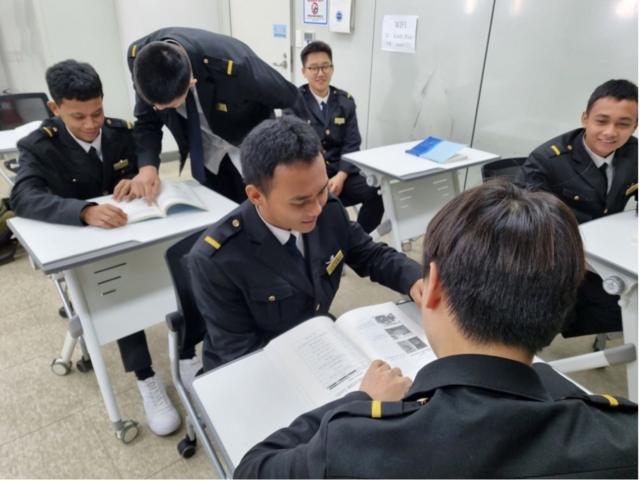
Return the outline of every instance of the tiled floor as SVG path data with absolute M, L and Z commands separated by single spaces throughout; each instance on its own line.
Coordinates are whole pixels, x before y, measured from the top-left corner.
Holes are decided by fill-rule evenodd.
M 200 449 L 190 460 L 182 460 L 176 450 L 176 444 L 184 435 L 184 428 L 172 436 L 160 438 L 152 434 L 145 424 L 142 406 L 133 375 L 124 373 L 116 345 L 112 343 L 102 349 L 123 416 L 141 421 L 142 429 L 138 438 L 130 445 L 124 445 L 115 438 L 92 372 L 84 374 L 74 368 L 68 376 L 55 376 L 50 369 L 51 360 L 59 354 L 66 330 L 66 321 L 58 316 L 57 309 L 61 305 L 51 281 L 41 273 L 32 269 L 24 252 L 20 250 L 15 261 L 0 267 L 0 478 L 212 478 L 213 472 L 205 455 Z M 358 277 L 348 269 L 332 309 L 337 316 L 353 307 L 399 299 L 396 293 Z M 593 391 L 626 395 L 625 367 L 618 366 L 574 374 L 574 379 Z M 159 324 L 147 331 L 154 367 L 168 384 L 169 380 L 166 328 L 159 318 Z M 547 360 L 590 351 L 593 336 L 571 340 L 558 339 L 540 355 Z M 163 164 L 162 177 L 176 177 L 178 165 L 174 162 Z M 419 242 L 415 241 L 410 255 L 417 258 L 420 248 Z M 177 405 L 178 400 L 172 387 L 169 394 Z M 7 196 L 6 187 L 1 186 L 0 195 Z

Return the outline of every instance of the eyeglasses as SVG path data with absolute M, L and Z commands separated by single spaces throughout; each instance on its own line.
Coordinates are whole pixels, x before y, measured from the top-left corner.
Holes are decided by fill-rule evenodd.
M 333 64 L 324 64 L 326 65 L 304 67 L 311 72 L 315 75 L 317 75 L 321 70 L 323 74 L 328 72 L 332 70 L 333 68 Z

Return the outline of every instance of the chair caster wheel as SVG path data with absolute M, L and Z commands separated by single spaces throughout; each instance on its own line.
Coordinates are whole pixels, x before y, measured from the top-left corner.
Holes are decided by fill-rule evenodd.
M 81 359 L 76 362 L 76 367 L 80 372 L 85 373 L 86 373 L 92 370 L 93 368 L 91 359 Z
M 177 448 L 179 455 L 184 458 L 187 459 L 191 458 L 195 453 L 196 451 L 196 439 L 192 440 L 187 436 L 178 443 Z
M 58 312 L 59 316 L 65 319 L 69 318 L 68 317 L 65 309 L 64 306 L 61 306 L 58 310 Z
M 50 366 L 53 373 L 59 376 L 65 376 L 70 372 L 71 368 L 71 362 L 64 362 L 61 358 L 57 358 L 52 361 L 51 366 Z
M 124 444 L 129 444 L 138 436 L 139 432 L 138 423 L 132 420 L 126 420 L 121 422 L 121 428 L 117 429 L 115 433 L 117 439 L 118 439 Z

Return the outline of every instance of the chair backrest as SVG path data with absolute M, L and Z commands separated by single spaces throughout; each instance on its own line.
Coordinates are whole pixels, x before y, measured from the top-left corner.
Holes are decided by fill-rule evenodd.
M 14 94 L 0 95 L 0 130 L 10 130 L 32 121 L 45 119 L 53 116 L 53 114 L 47 105 L 47 95 L 44 93 L 23 93 L 19 94 Z
M 481 172 L 483 181 L 496 177 L 503 177 L 513 182 L 521 166 L 525 161 L 527 157 L 517 157 L 513 158 L 509 158 L 501 159 L 482 165 Z
M 165 259 L 172 278 L 178 310 L 184 320 L 184 324 L 180 338 L 180 349 L 184 343 L 185 334 L 188 338 L 199 341 L 203 339 L 206 328 L 202 317 L 193 297 L 189 272 L 186 262 L 185 255 L 189 253 L 196 240 L 202 236 L 204 230 L 200 230 L 177 242 L 167 249 L 165 255 Z

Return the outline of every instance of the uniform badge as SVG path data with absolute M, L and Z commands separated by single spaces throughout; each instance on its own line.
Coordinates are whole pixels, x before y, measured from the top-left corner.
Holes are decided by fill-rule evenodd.
M 338 250 L 338 252 L 330 257 L 330 258 L 327 262 L 326 272 L 330 275 L 333 273 L 336 268 L 342 261 L 344 257 L 342 250 Z
M 228 109 L 226 104 L 224 103 L 216 103 L 215 106 L 216 110 L 223 112 L 228 112 Z
M 334 124 L 337 125 L 341 125 L 345 123 L 345 118 L 343 117 L 335 117 L 334 120 Z
M 625 192 L 625 196 L 629 196 L 632 194 L 636 193 L 638 189 L 638 184 L 636 183 L 634 184 L 632 184 Z
M 113 164 L 113 169 L 116 171 L 121 170 L 129 166 L 129 162 L 128 159 L 122 159 L 117 162 Z

